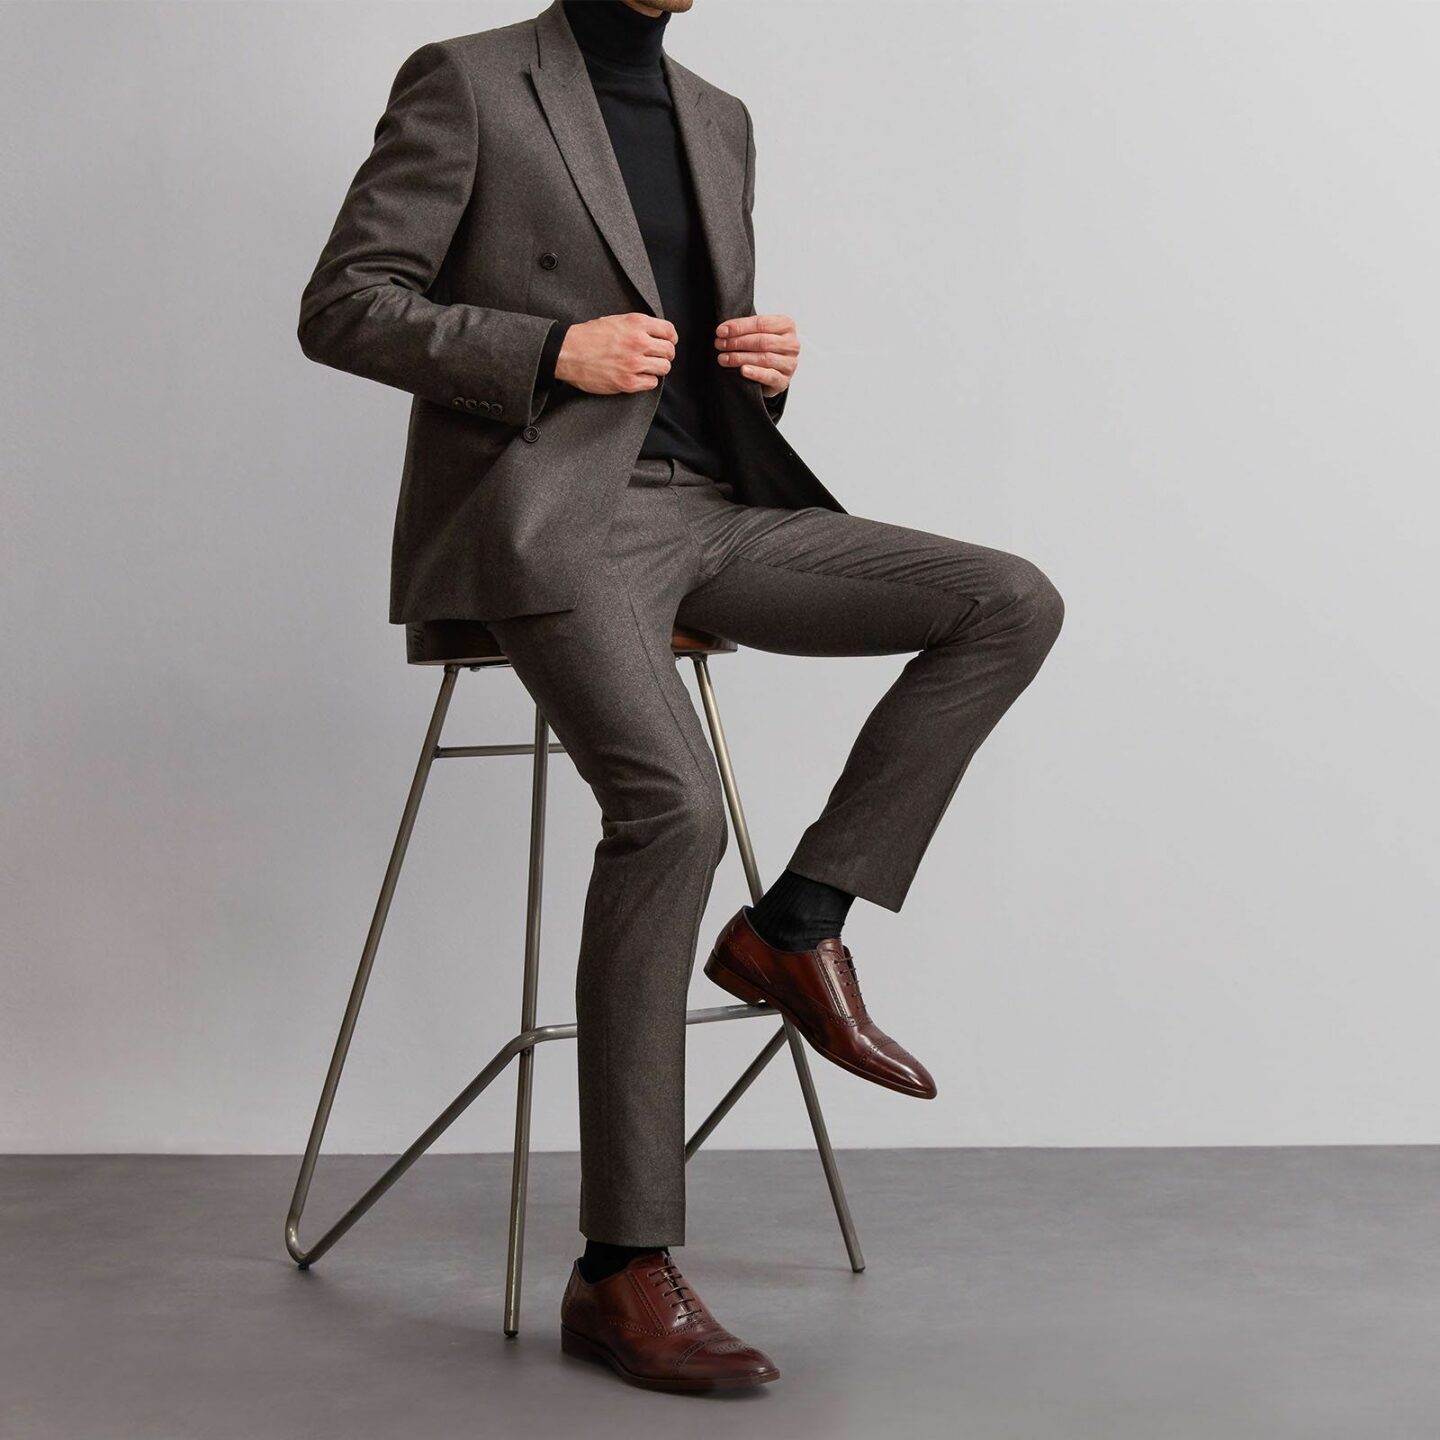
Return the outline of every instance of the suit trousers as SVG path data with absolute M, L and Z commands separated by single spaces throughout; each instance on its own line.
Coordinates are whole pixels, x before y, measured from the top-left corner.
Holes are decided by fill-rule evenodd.
M 666 459 L 642 459 L 620 497 L 604 555 L 571 610 L 499 619 L 490 626 L 599 802 L 603 822 L 584 910 L 576 993 L 582 1176 L 579 1227 L 587 1238 L 624 1245 L 683 1244 L 685 1219 L 684 1130 L 685 1017 L 699 926 L 728 834 L 717 766 L 669 645 L 675 623 L 717 633 L 753 649 L 809 656 L 914 654 L 865 721 L 822 812 L 803 833 L 787 868 L 898 912 L 932 835 L 977 747 L 1034 676 L 1060 632 L 1064 602 L 1042 570 L 1015 554 L 823 508 L 777 509 L 734 503 L 730 486 Z

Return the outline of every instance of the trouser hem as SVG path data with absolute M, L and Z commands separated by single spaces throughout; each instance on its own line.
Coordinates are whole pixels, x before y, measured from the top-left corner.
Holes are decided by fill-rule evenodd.
M 787 864 L 787 869 L 808 879 L 827 884 L 896 913 L 900 911 L 908 892 L 910 881 L 878 880 L 867 872 L 865 857 L 848 857 L 842 860 L 834 859 L 817 850 L 812 850 L 802 841 Z
M 685 1242 L 685 1222 L 683 1216 L 677 1220 L 674 1215 L 655 1212 L 648 1217 L 629 1217 L 623 1221 L 585 1218 L 579 1225 L 580 1232 L 586 1240 L 630 1247 L 663 1248 L 669 1246 L 683 1246 Z

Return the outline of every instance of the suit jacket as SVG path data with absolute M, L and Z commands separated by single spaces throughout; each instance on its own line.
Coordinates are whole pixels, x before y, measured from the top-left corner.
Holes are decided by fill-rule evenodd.
M 663 313 L 647 254 L 589 77 L 559 0 L 533 20 L 424 45 L 398 71 L 370 153 L 355 176 L 301 302 L 298 334 L 307 357 L 413 393 L 392 553 L 390 620 L 490 619 L 571 608 L 604 543 L 614 504 L 629 480 L 661 391 L 595 397 L 560 383 L 536 390 L 538 360 L 552 321 L 577 322 L 616 312 Z M 754 148 L 749 109 L 666 55 L 665 65 L 713 268 L 719 317 L 754 314 Z M 716 364 L 726 479 L 743 503 L 842 510 L 776 428 L 781 403 L 767 406 L 759 384 Z

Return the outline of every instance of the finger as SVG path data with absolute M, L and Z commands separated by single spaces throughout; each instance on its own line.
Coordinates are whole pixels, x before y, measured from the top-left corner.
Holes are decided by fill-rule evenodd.
M 760 366 L 747 364 L 741 367 L 741 373 L 747 378 L 758 382 L 767 389 L 774 391 L 782 390 L 788 386 L 788 377 L 777 370 Z
M 668 374 L 672 367 L 671 359 L 663 356 L 645 356 L 637 364 L 634 372 L 638 374 L 659 375 Z
M 782 353 L 798 354 L 800 349 L 798 336 L 792 332 L 787 334 L 759 331 L 740 336 L 716 336 L 714 343 L 716 348 L 722 350 L 732 349 L 737 350 L 771 351 Z
M 793 374 L 796 368 L 795 356 L 779 354 L 771 351 L 749 351 L 729 352 L 721 352 L 717 357 L 722 365 L 743 367 L 747 365 L 781 371 L 787 374 Z
M 675 344 L 660 337 L 648 337 L 642 353 L 647 356 L 659 356 L 669 359 L 673 359 L 676 352 Z
M 641 317 L 644 322 L 644 328 L 647 334 L 668 340 L 673 343 L 678 341 L 678 332 L 673 324 L 658 317 L 645 315 Z
M 792 318 L 784 315 L 754 315 L 733 318 L 722 322 L 717 326 L 716 333 L 720 336 L 743 335 L 761 332 L 780 334 L 794 333 L 796 327 Z

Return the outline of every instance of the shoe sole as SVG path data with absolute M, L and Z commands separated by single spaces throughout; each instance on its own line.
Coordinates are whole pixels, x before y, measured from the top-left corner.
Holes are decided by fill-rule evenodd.
M 781 1378 L 778 1368 L 758 1375 L 723 1379 L 689 1380 L 646 1377 L 629 1370 L 608 1347 L 562 1324 L 561 1331 L 561 1348 L 564 1353 L 574 1358 L 587 1360 L 605 1365 L 626 1382 L 641 1388 L 676 1393 L 704 1393 L 712 1391 L 749 1388 Z
M 935 1096 L 881 1078 L 817 1042 L 806 1030 L 791 1008 L 751 981 L 741 976 L 727 965 L 718 949 L 712 952 L 704 968 L 704 973 L 715 984 L 746 1003 L 767 1005 L 792 1024 L 816 1053 L 838 1067 L 871 1083 L 911 1098 L 930 1099 Z

